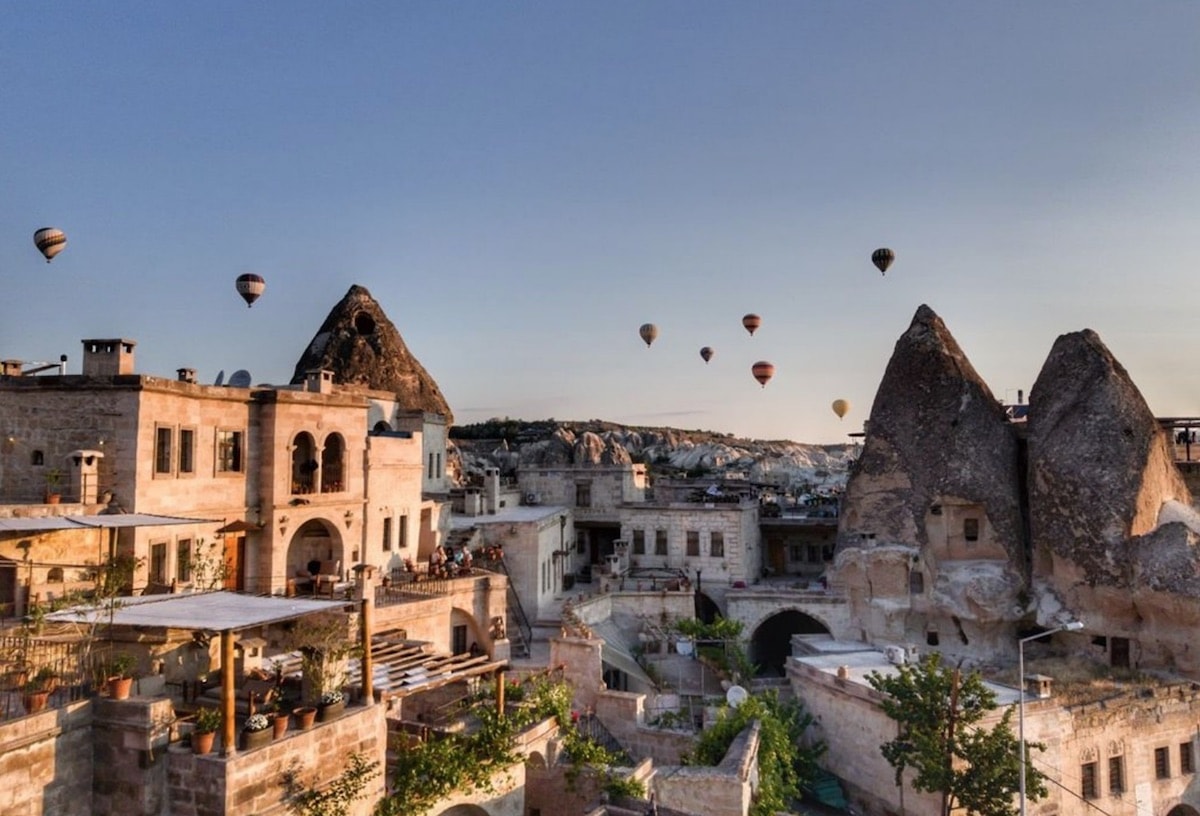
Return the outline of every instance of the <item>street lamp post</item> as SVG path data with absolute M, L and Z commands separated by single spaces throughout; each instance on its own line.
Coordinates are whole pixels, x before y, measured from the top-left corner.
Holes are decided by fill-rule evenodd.
M 1020 816 L 1026 816 L 1026 744 L 1024 736 L 1024 701 L 1026 688 L 1023 653 L 1024 645 L 1030 641 L 1049 636 L 1060 631 L 1076 631 L 1082 629 L 1084 625 L 1081 621 L 1072 621 L 1065 624 L 1019 640 L 1019 696 L 1018 700 L 1019 740 L 1019 810 Z

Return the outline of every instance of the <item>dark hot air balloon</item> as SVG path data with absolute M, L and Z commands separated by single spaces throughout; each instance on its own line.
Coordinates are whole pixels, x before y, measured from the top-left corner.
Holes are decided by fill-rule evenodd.
M 838 399 L 833 401 L 832 405 L 832 409 L 839 418 L 843 418 L 850 409 L 850 403 L 844 399 Z
M 239 276 L 236 280 L 236 289 L 239 295 L 246 301 L 248 308 L 262 295 L 265 290 L 265 282 L 264 278 L 256 274 L 250 273 L 246 273 Z
M 751 337 L 760 326 L 762 321 L 760 316 L 756 314 L 751 313 L 743 316 L 742 323 L 744 327 L 749 333 Z
M 710 347 L 706 346 L 700 349 L 700 355 L 706 364 L 710 361 L 714 354 L 714 350 Z
M 885 274 L 888 269 L 895 259 L 895 253 L 890 248 L 879 248 L 872 253 L 872 261 L 882 274 Z
M 639 335 L 646 344 L 649 348 L 658 335 L 658 330 L 657 326 L 651 323 L 645 323 L 639 329 Z
M 34 232 L 34 242 L 37 248 L 43 255 L 48 263 L 65 248 L 67 240 L 65 233 L 61 230 L 53 227 L 44 227 Z
M 765 361 L 758 361 L 752 365 L 752 372 L 755 379 L 764 387 L 772 378 L 775 372 L 775 367 L 772 363 Z

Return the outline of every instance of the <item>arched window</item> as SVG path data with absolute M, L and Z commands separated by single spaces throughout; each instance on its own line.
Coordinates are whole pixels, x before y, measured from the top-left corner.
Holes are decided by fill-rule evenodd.
M 60 567 L 54 567 L 49 569 L 47 576 L 47 582 L 52 583 L 63 583 L 63 569 Z
M 345 444 L 341 435 L 335 433 L 326 438 L 321 457 L 321 493 L 338 492 L 345 490 L 345 476 L 344 472 Z
M 316 450 L 316 445 L 312 435 L 306 432 L 300 432 L 294 439 L 292 448 L 291 489 L 292 494 L 303 494 L 316 492 L 316 474 L 319 468 Z
M 44 465 L 44 454 L 42 450 L 33 450 L 31 454 L 31 464 L 35 466 L 40 466 Z

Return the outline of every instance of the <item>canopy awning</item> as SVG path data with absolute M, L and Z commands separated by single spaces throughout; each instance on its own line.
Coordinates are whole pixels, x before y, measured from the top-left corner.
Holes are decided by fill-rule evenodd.
M 315 613 L 342 609 L 347 605 L 345 601 L 330 601 L 272 596 L 247 595 L 226 591 L 124 597 L 118 598 L 114 607 L 78 606 L 46 614 L 46 621 L 77 623 L 110 622 L 115 625 L 232 631 L 294 619 Z
M 254 524 L 238 519 L 219 528 L 214 532 L 220 534 L 246 532 L 257 532 L 263 529 L 262 525 Z
M 603 641 L 601 648 L 601 661 L 646 685 L 653 686 L 653 681 L 632 655 L 632 651 L 623 641 L 620 627 L 610 619 L 590 626 L 593 630 Z
M 30 518 L 0 518 L 0 532 L 46 532 L 60 530 L 75 530 L 93 528 L 108 529 L 134 527 L 216 523 L 214 519 L 198 519 L 139 513 L 109 514 L 82 516 L 73 515 Z

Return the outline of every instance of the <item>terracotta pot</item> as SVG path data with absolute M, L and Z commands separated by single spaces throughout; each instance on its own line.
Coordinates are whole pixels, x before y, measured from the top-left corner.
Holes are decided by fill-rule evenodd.
M 274 739 L 280 739 L 286 734 L 289 723 L 289 715 L 285 713 L 279 713 L 274 715 L 273 720 L 273 735 Z
M 42 690 L 43 691 L 27 692 L 23 697 L 23 703 L 27 714 L 32 714 L 44 710 L 47 705 L 50 691 Z
M 107 681 L 108 692 L 110 697 L 116 700 L 124 700 L 129 698 L 132 688 L 133 679 L 129 677 L 110 677 Z
M 297 721 L 297 725 L 300 730 L 306 730 L 311 729 L 316 719 L 317 710 L 315 707 L 308 706 L 295 708 L 293 712 Z
M 318 721 L 325 722 L 331 721 L 341 716 L 345 708 L 345 699 L 334 703 L 322 705 L 318 708 Z
M 215 743 L 216 732 L 212 731 L 203 733 L 193 731 L 191 735 L 191 741 L 193 753 L 199 755 L 207 754 L 211 752 Z
M 241 731 L 241 746 L 242 750 L 253 750 L 269 744 L 272 740 L 274 735 L 272 729 L 263 729 L 259 731 Z

